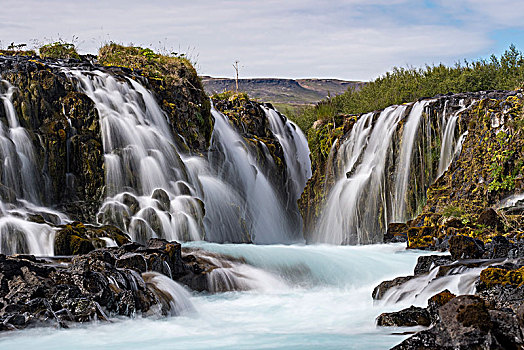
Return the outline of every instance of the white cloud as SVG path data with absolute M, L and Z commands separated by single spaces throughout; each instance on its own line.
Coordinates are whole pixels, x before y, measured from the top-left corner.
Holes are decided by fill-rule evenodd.
M 491 30 L 511 26 L 522 26 L 520 19 L 524 6 L 514 2 L 510 11 L 509 1 L 437 0 L 437 8 L 428 8 L 413 0 L 346 0 L 330 1 L 296 0 L 280 1 L 276 0 L 258 1 L 246 0 L 142 1 L 132 0 L 103 1 L 99 0 L 85 1 L 34 0 L 24 1 L 0 0 L 0 39 L 4 45 L 10 41 L 27 42 L 31 39 L 56 39 L 59 35 L 68 41 L 74 34 L 80 38 L 80 49 L 85 52 L 95 52 L 104 41 L 113 40 L 119 42 L 162 47 L 176 51 L 190 49 L 194 55 L 198 54 L 200 73 L 218 76 L 233 76 L 232 62 L 237 58 L 242 62 L 241 76 L 316 77 L 336 77 L 350 79 L 371 79 L 395 65 L 452 62 L 462 58 L 485 54 L 493 42 L 489 35 Z

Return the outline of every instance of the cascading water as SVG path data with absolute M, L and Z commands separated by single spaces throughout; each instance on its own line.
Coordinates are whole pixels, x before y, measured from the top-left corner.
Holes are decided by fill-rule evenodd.
M 106 192 L 108 196 L 98 215 L 99 222 L 114 224 L 128 232 L 135 241 L 143 242 L 152 237 L 186 241 L 203 239 L 219 242 L 248 242 L 265 243 L 288 242 L 300 240 L 300 231 L 288 216 L 290 212 L 298 213 L 296 202 L 291 210 L 287 210 L 282 204 L 282 196 L 269 180 L 246 142 L 230 124 L 226 116 L 212 108 L 215 124 L 208 161 L 201 157 L 182 154 L 172 136 L 166 117 L 149 91 L 133 80 L 119 81 L 106 72 L 65 71 L 79 82 L 79 88 L 93 100 L 99 113 L 105 154 Z M 311 172 L 307 144 L 302 133 L 290 122 L 273 120 L 276 133 L 289 160 L 288 171 L 291 183 L 291 198 L 294 203 L 298 198 Z M 268 117 L 274 118 L 274 111 L 266 109 Z
M 388 205 L 386 199 L 386 187 L 384 175 L 387 154 L 393 134 L 399 121 L 403 118 L 408 106 L 390 106 L 380 113 L 371 131 L 364 150 L 362 147 L 365 141 L 356 133 L 351 135 L 347 142 L 353 143 L 355 146 L 348 146 L 349 150 L 345 155 L 349 161 L 348 172 L 339 178 L 330 193 L 317 229 L 313 237 L 315 241 L 339 244 L 348 244 L 367 243 L 377 241 L 377 234 L 387 222 L 381 222 L 377 215 L 380 211 L 388 212 Z M 355 126 L 358 129 L 363 128 L 371 117 L 369 114 L 361 117 Z M 356 159 L 361 159 L 357 166 Z
M 311 163 L 309 156 L 309 149 L 306 137 L 298 127 L 297 125 L 280 114 L 276 111 L 267 107 L 263 106 L 262 107 L 270 123 L 270 128 L 277 138 L 283 149 L 285 158 L 288 177 L 290 184 L 290 199 L 294 204 L 300 198 L 307 181 L 312 176 Z
M 406 206 L 407 200 L 406 195 L 408 188 L 408 184 L 413 154 L 413 149 L 415 142 L 415 140 L 424 111 L 427 105 L 433 101 L 429 100 L 426 100 L 415 103 L 411 111 L 403 128 L 401 143 L 401 149 L 397 165 L 395 183 L 395 192 L 392 209 L 392 218 L 388 220 L 399 222 L 405 221 L 409 219 L 406 214 Z
M 309 232 L 310 241 L 337 244 L 362 244 L 380 242 L 388 224 L 392 222 L 404 222 L 412 218 L 423 204 L 426 189 L 450 164 L 454 156 L 460 153 L 462 142 L 466 134 L 456 137 L 457 121 L 463 111 L 474 102 L 463 99 L 452 105 L 446 100 L 443 109 L 431 107 L 438 100 L 423 100 L 409 105 L 391 106 L 379 113 L 369 113 L 360 116 L 345 139 L 339 140 L 341 146 L 332 148 L 330 156 L 335 169 L 335 183 L 329 191 L 321 216 L 314 232 Z M 437 171 L 434 156 L 436 146 L 440 155 Z M 442 140 L 440 146 L 437 140 Z
M 0 165 L 1 180 L 2 184 L 0 206 L 0 253 L 8 254 L 23 253 L 42 255 L 53 255 L 54 230 L 49 225 L 33 222 L 29 219 L 37 215 L 54 224 L 60 224 L 69 220 L 66 216 L 53 210 L 42 206 L 45 188 L 43 179 L 38 167 L 32 140 L 27 130 L 20 125 L 11 97 L 16 89 L 6 81 L 0 80 L 0 98 L 2 102 L 7 124 L 3 121 L 0 122 L 0 156 L 3 161 Z
M 249 147 L 241 136 L 230 124 L 226 116 L 212 108 L 212 113 L 215 119 L 215 127 L 212 138 L 212 145 L 210 151 L 210 165 L 217 170 L 217 177 L 225 183 L 229 183 L 235 191 L 236 198 L 241 200 L 241 214 L 247 229 L 251 236 L 251 240 L 259 244 L 280 243 L 287 243 L 300 240 L 300 231 L 293 227 L 279 195 L 257 162 L 256 156 L 250 152 Z M 223 198 L 221 203 L 213 207 L 223 206 Z
M 455 132 L 457 124 L 457 120 L 459 119 L 460 115 L 466 108 L 462 99 L 458 104 L 463 107 L 457 111 L 453 113 L 449 117 L 446 121 L 444 131 L 442 138 L 442 144 L 439 161 L 437 177 L 440 177 L 446 170 L 451 162 L 456 151 L 461 145 L 461 140 L 464 138 L 459 136 L 458 141 L 455 137 Z M 447 104 L 445 105 L 443 115 L 444 115 L 443 119 L 447 115 L 446 110 Z
M 170 240 L 199 240 L 205 236 L 201 226 L 203 211 L 200 201 L 194 197 L 198 192 L 198 184 L 192 181 L 188 174 L 188 170 L 178 152 L 165 116 L 149 91 L 133 80 L 118 81 L 110 75 L 102 72 L 85 73 L 77 70 L 68 71 L 80 84 L 80 88 L 94 103 L 99 113 L 105 157 L 106 191 L 108 196 L 98 215 L 98 220 L 102 223 L 115 224 L 129 233 L 134 240 L 143 242 L 152 237 L 158 237 Z
M 190 300 L 190 293 L 182 286 L 168 277 L 156 272 L 144 272 L 142 276 L 149 289 L 153 291 L 160 303 L 161 308 L 160 312 L 165 312 L 172 316 L 177 316 L 188 313 L 194 312 L 194 307 Z
M 158 288 L 167 308 L 174 295 L 182 293 L 182 298 L 175 296 L 175 304 L 179 300 L 192 303 L 195 312 L 182 312 L 182 317 L 175 317 L 162 320 L 143 318 L 77 327 L 61 332 L 51 329 L 26 330 L 0 339 L 0 347 L 5 348 L 28 348 L 37 341 L 40 349 L 66 348 L 89 349 L 101 343 L 108 349 L 142 349 L 148 347 L 190 349 L 256 349 L 260 348 L 283 349 L 341 349 L 346 348 L 360 349 L 364 348 L 387 349 L 407 337 L 403 330 L 380 329 L 375 326 L 375 317 L 384 312 L 398 310 L 398 305 L 374 302 L 371 296 L 372 289 L 384 279 L 390 279 L 400 274 L 406 275 L 411 273 L 420 253 L 406 251 L 403 245 L 334 246 L 326 245 L 307 246 L 218 244 L 202 242 L 187 242 L 184 247 L 201 248 L 206 251 L 233 256 L 250 264 L 252 269 L 248 277 L 252 280 L 264 280 L 265 288 L 252 290 L 213 294 L 193 293 L 189 298 L 185 292 L 160 275 L 144 276 L 149 284 L 154 283 Z

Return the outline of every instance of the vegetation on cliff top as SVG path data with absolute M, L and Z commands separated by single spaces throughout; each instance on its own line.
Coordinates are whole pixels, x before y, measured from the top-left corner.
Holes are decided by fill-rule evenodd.
M 140 71 L 140 73 L 150 79 L 159 80 L 164 80 L 167 84 L 171 84 L 174 80 L 178 80 L 182 78 L 181 73 L 188 70 L 190 74 L 197 75 L 196 71 L 190 61 L 186 58 L 182 56 L 174 56 L 157 54 L 149 48 L 133 47 L 123 46 L 115 43 L 111 43 L 100 48 L 98 58 L 100 64 L 107 66 L 113 66 L 124 67 Z
M 80 59 L 79 55 L 74 44 L 62 41 L 58 41 L 53 43 L 47 44 L 39 48 L 39 54 L 41 58 L 64 59 Z
M 441 64 L 419 68 L 411 67 L 407 68 L 397 67 L 357 90 L 351 88 L 344 94 L 319 102 L 316 106 L 306 109 L 294 118 L 298 124 L 306 133 L 316 120 L 324 120 L 329 119 L 338 114 L 359 114 L 381 109 L 391 105 L 409 102 L 425 97 L 430 97 L 443 93 L 473 92 L 487 90 L 511 90 L 522 86 L 524 82 L 524 55 L 512 45 L 499 57 L 493 55 L 488 59 L 482 59 L 471 62 L 465 61 L 450 67 Z

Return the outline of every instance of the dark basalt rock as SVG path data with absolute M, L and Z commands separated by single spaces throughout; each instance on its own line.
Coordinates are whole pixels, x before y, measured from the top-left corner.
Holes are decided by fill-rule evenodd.
M 417 276 L 422 274 L 427 273 L 432 269 L 438 266 L 447 265 L 451 264 L 455 260 L 449 255 L 430 255 L 428 256 L 420 256 L 417 261 L 417 263 L 414 269 L 414 275 Z
M 426 309 L 429 313 L 430 319 L 433 324 L 440 320 L 439 313 L 438 309 L 457 296 L 452 293 L 447 289 L 431 297 L 428 301 L 428 305 Z
M 378 316 L 376 321 L 378 326 L 410 327 L 417 326 L 428 326 L 431 324 L 430 315 L 426 309 L 418 307 L 413 306 L 397 312 L 385 313 Z
M 54 244 L 55 255 L 70 255 L 85 254 L 98 248 L 102 248 L 106 246 L 106 242 L 101 238 L 109 238 L 114 241 L 120 246 L 130 242 L 131 240 L 128 235 L 124 233 L 119 229 L 111 225 L 99 226 L 85 225 L 79 222 L 73 222 L 73 223 L 62 226 L 61 227 L 56 234 Z
M 409 227 L 407 224 L 403 223 L 389 223 L 388 226 L 386 234 L 384 236 L 384 243 L 389 243 L 406 242 L 407 240 L 407 231 Z
M 504 229 L 504 225 L 501 218 L 496 211 L 492 208 L 485 208 L 480 214 L 477 220 L 477 223 L 497 230 L 502 230 Z
M 386 281 L 384 281 L 374 288 L 372 295 L 373 299 L 378 300 L 382 299 L 389 289 L 401 285 L 414 278 L 416 277 L 414 276 L 406 276 L 404 277 L 398 277 L 392 280 Z
M 128 243 L 118 247 L 97 249 L 82 255 L 66 258 L 42 260 L 30 255 L 6 256 L 0 253 L 0 330 L 11 330 L 24 328 L 30 326 L 50 326 L 65 327 L 72 322 L 86 322 L 94 320 L 105 320 L 114 315 L 130 316 L 139 313 L 150 315 L 155 313 L 154 305 L 161 305 L 162 314 L 166 315 L 165 293 L 159 292 L 157 287 L 146 281 L 150 276 L 143 277 L 141 273 L 159 272 L 191 287 L 200 291 L 209 291 L 206 273 L 220 267 L 213 265 L 210 261 L 193 256 L 182 255 L 180 243 L 157 239 L 151 239 L 146 246 L 135 243 Z M 227 261 L 239 261 L 214 253 L 214 259 L 225 262 L 221 266 L 227 266 Z
M 60 67 L 73 67 L 91 69 L 92 65 L 86 61 L 77 61 L 73 62 L 61 61 L 59 67 L 56 62 L 24 57 L 12 57 L 0 56 L 0 78 L 9 81 L 16 89 L 13 95 L 13 103 L 22 127 L 26 128 L 37 152 L 36 158 L 40 160 L 39 168 L 44 170 L 42 181 L 39 185 L 44 190 L 41 200 L 45 205 L 55 205 L 75 219 L 86 221 L 93 221 L 103 193 L 104 178 L 103 163 L 103 152 L 97 112 L 92 101 L 85 95 L 76 91 L 76 88 L 62 71 Z M 0 111 L 0 118 L 4 118 L 3 111 Z M 75 180 L 68 183 L 66 178 Z
M 488 249 L 487 250 L 488 258 L 493 259 L 503 258 L 507 258 L 509 254 L 513 247 L 513 245 L 506 237 L 498 235 L 492 238 L 492 241 L 486 245 Z
M 460 235 L 451 237 L 449 241 L 449 249 L 451 256 L 454 260 L 463 259 L 476 259 L 481 258 L 484 253 L 484 244 L 479 240 L 466 236 Z
M 490 310 L 482 298 L 476 296 L 464 295 L 452 299 L 439 309 L 439 322 L 429 329 L 418 333 L 392 349 L 415 349 L 419 348 L 430 349 L 517 349 L 523 346 L 523 339 L 516 315 L 512 312 L 500 310 Z

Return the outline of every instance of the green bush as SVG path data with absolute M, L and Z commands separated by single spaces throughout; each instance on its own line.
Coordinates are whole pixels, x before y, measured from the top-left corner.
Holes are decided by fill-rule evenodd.
M 512 45 L 499 58 L 493 55 L 487 60 L 483 59 L 471 62 L 465 61 L 450 68 L 442 64 L 430 66 L 428 65 L 423 68 L 395 68 L 357 90 L 351 88 L 343 94 L 320 102 L 315 106 L 307 109 L 295 119 L 306 133 L 316 119 L 326 120 L 337 114 L 360 114 L 382 109 L 390 105 L 406 103 L 425 97 L 432 97 L 438 94 L 466 92 L 472 92 L 497 89 L 508 90 L 523 87 L 524 81 L 524 55 Z
M 47 44 L 39 48 L 39 53 L 41 58 L 64 59 L 69 59 L 71 58 L 76 59 L 80 59 L 80 57 L 76 50 L 75 45 L 71 43 L 61 42 L 63 41 L 58 41 L 53 43 Z

